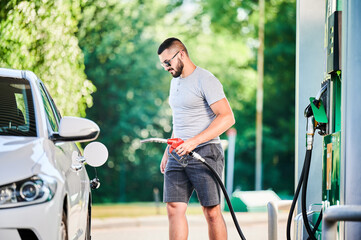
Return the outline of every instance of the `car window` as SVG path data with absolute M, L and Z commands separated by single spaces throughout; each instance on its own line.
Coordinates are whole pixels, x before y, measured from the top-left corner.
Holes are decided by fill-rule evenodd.
M 56 106 L 53 100 L 53 99 L 49 93 L 49 92 L 46 87 L 42 82 L 41 85 L 43 87 L 44 91 L 46 94 L 48 98 L 49 102 L 49 103 L 51 106 L 53 110 L 53 112 L 59 124 L 61 117 L 61 116 L 60 112 Z
M 36 128 L 34 111 L 33 100 L 30 85 L 28 81 L 23 79 L 19 79 L 0 77 L 0 135 L 27 136 L 36 136 Z
M 40 83 L 40 88 L 45 110 L 46 113 L 51 127 L 54 132 L 58 132 L 58 125 L 59 119 L 57 113 L 54 109 L 53 105 L 50 101 L 47 93 L 44 86 L 41 84 Z

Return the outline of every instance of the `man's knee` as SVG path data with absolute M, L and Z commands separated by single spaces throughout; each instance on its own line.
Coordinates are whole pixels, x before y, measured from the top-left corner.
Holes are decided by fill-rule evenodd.
M 221 216 L 222 218 L 221 208 L 220 210 L 220 205 L 216 205 L 216 206 L 207 207 L 203 207 L 203 211 L 205 216 L 208 221 L 213 222 L 218 221 Z
M 166 206 L 167 206 L 167 212 L 169 217 L 184 215 L 185 215 L 187 209 L 187 205 L 186 203 L 178 202 L 168 202 Z

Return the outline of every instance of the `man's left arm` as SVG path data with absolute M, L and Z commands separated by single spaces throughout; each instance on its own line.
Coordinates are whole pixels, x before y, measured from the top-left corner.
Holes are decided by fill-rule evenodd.
M 235 122 L 234 116 L 231 108 L 226 97 L 216 102 L 211 105 L 210 106 L 212 110 L 216 116 L 210 125 L 203 131 L 199 134 L 187 140 L 182 144 L 176 148 L 176 153 L 180 156 L 188 154 L 193 150 L 200 144 L 208 141 L 220 135 L 230 128 Z

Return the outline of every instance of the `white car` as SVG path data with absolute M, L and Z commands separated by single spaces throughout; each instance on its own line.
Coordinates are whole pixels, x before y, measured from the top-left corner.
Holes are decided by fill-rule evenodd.
M 61 117 L 50 95 L 43 84 L 34 73 L 27 71 L 14 70 L 0 68 L 0 240 L 59 240 L 90 239 L 91 222 L 91 182 L 95 187 L 99 185 L 97 180 L 90 182 L 84 165 L 85 161 L 92 166 L 100 166 L 106 161 L 108 154 L 106 147 L 100 143 L 96 142 L 90 143 L 84 150 L 84 157 L 74 142 L 89 141 L 95 140 L 99 133 L 99 127 L 93 122 L 84 118 L 70 117 Z

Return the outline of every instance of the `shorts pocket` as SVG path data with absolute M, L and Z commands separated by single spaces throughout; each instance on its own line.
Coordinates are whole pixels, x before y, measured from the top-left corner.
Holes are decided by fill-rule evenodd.
M 217 161 L 221 158 L 222 159 L 224 158 L 224 154 L 222 146 L 219 144 L 212 144 L 211 149 L 213 155 L 215 160 Z

